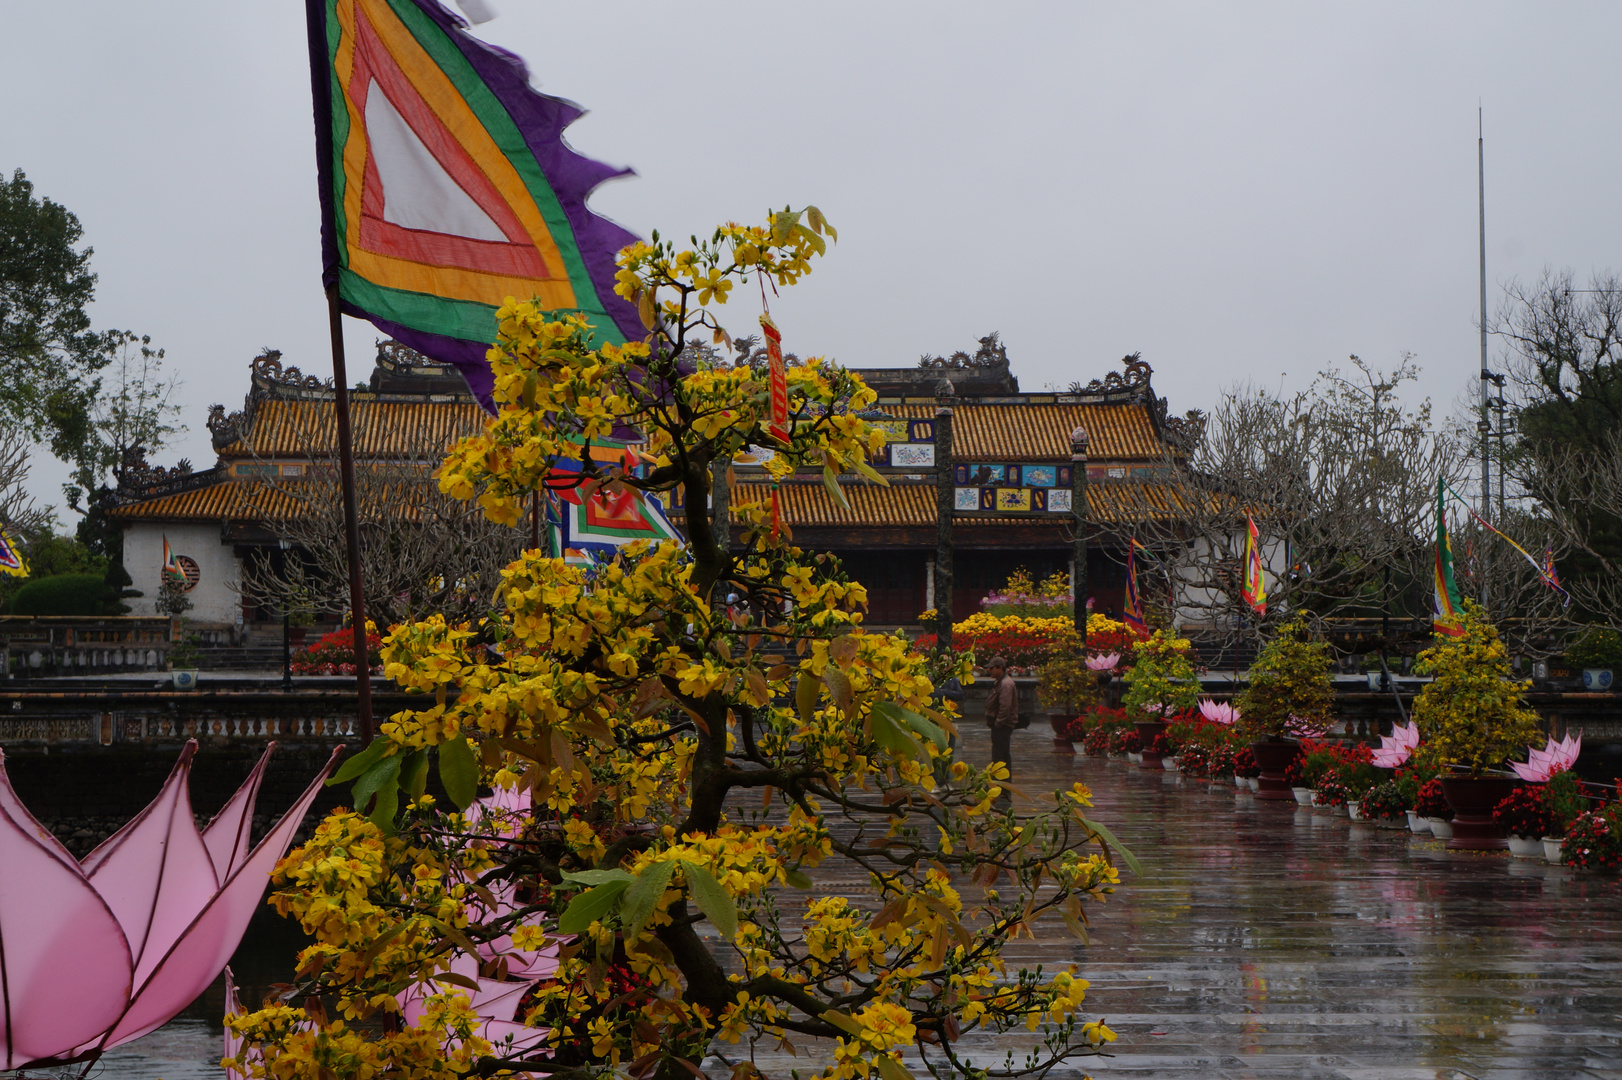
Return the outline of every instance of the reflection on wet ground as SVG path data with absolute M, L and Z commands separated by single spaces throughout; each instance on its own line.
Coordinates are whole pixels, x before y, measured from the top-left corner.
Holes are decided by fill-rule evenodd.
M 1033 728 L 1015 736 L 1016 784 L 1035 793 L 1084 780 L 1095 792 L 1096 814 L 1142 859 L 1145 873 L 1093 914 L 1092 944 L 1083 946 L 1057 924 L 1008 947 L 1012 965 L 1077 961 L 1092 982 L 1088 1003 L 1121 1034 L 1111 1057 L 1080 1060 L 1077 1069 L 1098 1076 L 1355 1080 L 1622 1077 L 1622 887 L 1617 880 L 1496 856 L 1446 852 L 1441 843 L 1239 794 L 1231 787 L 1138 770 L 1124 762 L 1051 754 L 1048 734 Z M 217 1078 L 220 995 L 216 989 L 170 1026 L 108 1058 L 100 1072 L 107 1077 Z M 283 976 L 296 941 L 274 918 L 258 924 L 234 965 L 244 981 L 262 986 Z M 856 874 L 826 865 L 818 874 L 818 892 L 866 893 Z M 820 1064 L 803 1050 L 799 1059 L 760 1059 L 773 1076 Z M 984 762 L 988 748 L 985 731 L 964 726 L 966 757 Z M 996 1048 L 1021 1052 L 1029 1040 L 1010 1038 Z

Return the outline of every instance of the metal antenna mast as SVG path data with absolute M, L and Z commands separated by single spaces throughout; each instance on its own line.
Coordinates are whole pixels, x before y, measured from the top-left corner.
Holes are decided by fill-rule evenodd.
M 1484 132 L 1481 106 L 1478 105 L 1478 172 L 1480 343 L 1480 417 L 1477 424 L 1480 437 L 1481 489 L 1480 493 L 1481 511 L 1483 519 L 1491 519 L 1489 460 L 1488 386 L 1493 374 L 1488 370 L 1486 255 L 1484 193 Z M 1487 599 L 1487 574 L 1482 573 L 1481 600 L 1484 606 Z

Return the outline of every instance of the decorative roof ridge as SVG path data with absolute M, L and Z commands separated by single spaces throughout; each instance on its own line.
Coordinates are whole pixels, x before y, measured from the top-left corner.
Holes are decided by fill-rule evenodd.
M 138 482 L 120 487 L 113 495 L 111 502 L 113 507 L 127 506 L 208 487 L 231 480 L 225 463 L 221 462 L 209 469 L 190 472 L 145 483 Z

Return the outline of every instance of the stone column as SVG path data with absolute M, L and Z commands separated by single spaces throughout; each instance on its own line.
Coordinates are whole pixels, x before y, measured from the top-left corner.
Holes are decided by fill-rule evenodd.
M 730 551 L 730 492 L 727 473 L 730 461 L 718 460 L 711 465 L 711 502 L 710 511 L 712 527 L 720 550 L 725 553 Z
M 943 378 L 937 386 L 937 396 L 940 403 L 935 418 L 935 463 L 937 483 L 937 544 L 934 575 L 934 593 L 937 616 L 937 647 L 950 648 L 952 644 L 953 602 L 953 560 L 952 549 L 955 490 L 953 450 L 953 411 L 950 404 L 955 392 L 949 380 Z

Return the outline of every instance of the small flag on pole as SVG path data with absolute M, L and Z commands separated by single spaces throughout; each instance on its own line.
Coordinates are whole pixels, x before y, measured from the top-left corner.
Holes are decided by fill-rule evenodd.
M 16 543 L 6 531 L 0 528 L 0 572 L 17 577 L 26 577 L 29 573 L 27 562 Z
M 1438 479 L 1436 539 L 1433 586 L 1433 632 L 1438 635 L 1458 637 L 1464 635 L 1461 598 L 1455 580 L 1453 559 L 1448 538 L 1445 502 L 1445 480 Z
M 186 575 L 177 558 L 173 553 L 166 536 L 163 536 L 163 558 L 161 575 L 164 582 L 182 585 L 186 583 Z
M 1243 558 L 1244 576 L 1241 591 L 1244 602 L 1258 615 L 1266 615 L 1266 590 L 1264 572 L 1257 528 L 1253 520 L 1247 516 L 1247 532 Z
M 1126 573 L 1125 596 L 1123 607 L 1123 622 L 1132 630 L 1140 635 L 1146 636 L 1149 632 L 1142 601 L 1137 582 L 1136 553 L 1143 546 L 1134 538 L 1129 538 L 1128 557 Z

